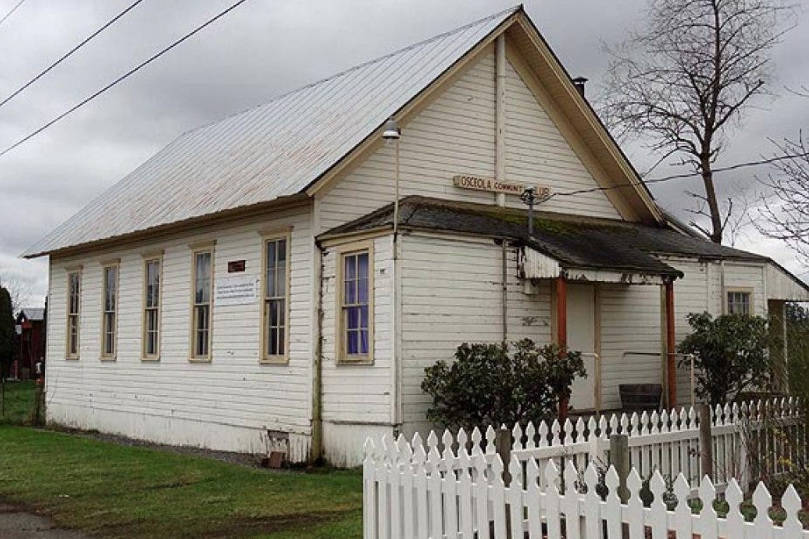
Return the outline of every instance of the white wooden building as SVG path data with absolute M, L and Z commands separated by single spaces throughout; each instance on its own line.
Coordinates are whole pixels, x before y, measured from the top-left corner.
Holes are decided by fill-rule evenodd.
M 264 105 L 182 135 L 26 252 L 24 257 L 50 256 L 49 312 L 46 390 L 49 422 L 161 442 L 261 454 L 276 447 L 298 462 L 322 456 L 339 466 L 359 464 L 365 436 L 425 428 L 426 398 L 419 389 L 425 366 L 450 357 L 460 342 L 531 338 L 539 342 L 559 342 L 586 353 L 589 377 L 576 385 L 572 406 L 577 410 L 618 408 L 620 383 L 663 383 L 669 404 L 689 399 L 688 372 L 675 367 L 674 344 L 687 332 L 686 314 L 693 311 L 773 313 L 787 301 L 809 299 L 806 285 L 766 257 L 712 244 L 665 216 L 523 10 L 516 7 L 280 96 Z M 534 235 L 528 235 L 526 209 L 519 196 L 528 185 L 552 196 L 538 204 Z M 401 127 L 401 138 L 387 142 L 382 135 L 389 117 Z

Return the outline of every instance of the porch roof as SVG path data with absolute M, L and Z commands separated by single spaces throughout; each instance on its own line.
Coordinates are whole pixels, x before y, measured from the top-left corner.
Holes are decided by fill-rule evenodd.
M 766 257 L 731 248 L 717 245 L 697 237 L 686 235 L 665 226 L 652 226 L 617 220 L 536 212 L 533 238 L 528 236 L 526 211 L 522 209 L 504 208 L 491 205 L 457 202 L 419 196 L 408 196 L 400 201 L 400 228 L 448 231 L 494 237 L 505 237 L 523 243 L 556 260 L 565 268 L 584 268 L 641 273 L 674 277 L 682 277 L 680 271 L 656 258 L 653 254 L 663 254 L 756 261 L 767 261 Z M 391 204 L 358 219 L 325 232 L 320 239 L 392 227 L 393 208 Z

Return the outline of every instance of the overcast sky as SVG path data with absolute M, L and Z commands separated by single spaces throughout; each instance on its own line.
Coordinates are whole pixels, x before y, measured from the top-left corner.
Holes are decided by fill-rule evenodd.
M 19 260 L 20 253 L 184 131 L 263 102 L 283 92 L 514 5 L 509 0 L 249 0 L 241 7 L 68 118 L 0 159 L 0 274 L 28 284 L 30 306 L 43 304 L 47 286 L 47 259 Z M 32 87 L 0 109 L 0 147 L 6 147 L 233 2 L 229 0 L 147 0 Z M 0 97 L 6 96 L 113 16 L 133 0 L 27 0 L 0 27 Z M 589 94 L 596 95 L 607 61 L 600 43 L 619 41 L 629 27 L 641 23 L 646 0 L 532 0 L 524 5 L 571 74 L 590 77 Z M 803 0 L 797 26 L 774 52 L 777 99 L 761 99 L 735 134 L 719 165 L 751 160 L 773 152 L 767 139 L 795 136 L 800 128 L 809 128 L 809 100 L 791 95 L 783 87 L 809 86 L 809 0 Z M 659 204 L 686 218 L 683 209 L 692 205 L 683 191 L 700 187 L 697 179 L 658 184 L 652 187 Z M 784 247 L 750 232 L 738 239 L 737 246 L 767 254 L 805 278 L 807 273 Z M 761 169 L 720 176 L 719 185 L 754 186 L 754 173 L 767 174 Z M 625 147 L 637 169 L 644 170 L 656 160 L 636 143 Z M 0 17 L 19 1 L 0 0 Z M 651 177 L 677 172 L 664 164 Z

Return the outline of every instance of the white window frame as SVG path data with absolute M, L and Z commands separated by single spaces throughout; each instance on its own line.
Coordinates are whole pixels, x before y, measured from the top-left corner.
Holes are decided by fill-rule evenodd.
M 261 299 L 260 304 L 260 362 L 267 363 L 286 364 L 289 359 L 290 325 L 291 251 L 291 236 L 290 229 L 282 232 L 262 233 L 262 250 L 260 288 Z M 268 244 L 282 240 L 285 241 L 285 272 L 284 283 L 285 287 L 284 296 L 267 297 Z M 269 354 L 267 343 L 269 328 L 268 306 L 270 302 L 281 298 L 284 302 L 284 331 L 283 354 Z
M 214 293 L 215 263 L 215 242 L 207 242 L 209 243 L 192 246 L 191 257 L 190 306 L 189 360 L 193 362 L 208 362 L 212 361 Z M 196 303 L 196 290 L 197 270 L 196 265 L 197 255 L 210 253 L 210 272 L 209 295 L 208 307 L 207 346 L 206 354 L 202 355 L 197 353 L 196 345 L 197 327 L 197 315 L 198 307 L 204 305 L 203 303 Z
M 78 268 L 67 268 L 67 275 L 66 330 L 65 349 L 65 359 L 72 360 L 78 360 L 80 357 L 81 311 L 82 290 L 83 286 L 82 279 L 82 270 L 79 266 Z M 73 300 L 72 287 L 71 289 L 73 275 L 77 277 L 78 288 L 76 302 L 76 312 L 71 311 Z M 75 327 L 76 331 L 75 338 L 75 352 L 71 351 L 72 338 L 71 323 L 72 318 L 75 318 Z
M 374 257 L 373 240 L 369 240 L 342 245 L 337 248 L 338 254 L 336 261 L 335 320 L 335 342 L 336 348 L 335 353 L 338 363 L 349 364 L 373 364 L 375 343 L 374 336 Z M 346 307 L 345 300 L 344 271 L 346 258 L 364 253 L 368 254 L 368 354 L 348 354 L 346 334 L 347 328 L 345 312 Z
M 755 313 L 753 300 L 754 292 L 753 288 L 747 287 L 727 287 L 724 294 L 725 310 L 726 314 L 733 314 L 731 311 L 731 307 L 730 294 L 746 294 L 748 297 L 748 315 L 752 315 Z
M 101 340 L 100 359 L 103 361 L 113 361 L 117 358 L 118 346 L 118 329 L 120 297 L 120 260 L 101 262 L 102 267 L 101 278 L 102 276 L 101 315 Z M 107 272 L 111 269 L 115 269 L 115 278 L 114 282 L 115 294 L 113 310 L 107 310 L 107 296 L 109 291 L 108 286 L 109 282 L 107 278 Z M 112 338 L 112 351 L 108 353 L 107 349 L 110 342 L 106 323 L 107 315 L 111 313 L 113 317 Z
M 163 281 L 163 259 L 162 252 L 143 255 L 143 293 L 142 300 L 143 304 L 142 323 L 142 352 L 141 359 L 144 361 L 158 361 L 160 357 L 161 342 Z M 149 306 L 149 265 L 155 263 L 158 265 L 157 278 L 157 306 Z M 150 310 L 155 312 L 156 322 L 155 350 L 151 353 L 147 351 L 149 330 L 148 325 L 149 314 Z

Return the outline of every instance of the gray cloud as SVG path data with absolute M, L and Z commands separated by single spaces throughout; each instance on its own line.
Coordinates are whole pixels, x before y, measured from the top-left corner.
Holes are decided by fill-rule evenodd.
M 258 104 L 288 90 L 513 5 L 511 0 L 408 0 L 308 0 L 249 0 L 243 6 L 78 112 L 0 160 L 0 213 L 5 221 L 0 238 L 0 275 L 12 274 L 32 284 L 31 303 L 42 303 L 47 284 L 47 265 L 44 260 L 24 261 L 16 258 L 19 253 L 182 132 Z M 5 147 L 100 87 L 185 32 L 230 4 L 231 0 L 146 1 L 30 89 L 0 109 L 0 146 Z M 0 27 L 0 96 L 6 95 L 130 3 L 131 0 L 72 1 L 55 2 L 27 2 Z M 590 77 L 590 94 L 595 96 L 607 61 L 600 43 L 618 41 L 643 16 L 644 0 L 534 0 L 526 3 L 526 9 L 572 74 Z M 773 151 L 766 138 L 790 136 L 809 123 L 809 101 L 788 95 L 761 104 L 735 133 L 722 163 L 753 159 Z M 808 34 L 803 20 L 776 51 L 774 65 L 780 84 L 794 87 L 809 83 Z M 686 180 L 657 185 L 653 189 L 660 203 L 680 215 L 689 203 L 682 190 L 700 187 L 697 180 Z M 751 234 L 740 246 L 770 254 L 792 269 L 800 271 L 792 257 L 780 247 Z M 640 144 L 633 142 L 625 147 L 639 170 L 644 170 L 656 160 Z M 755 170 L 722 177 L 719 185 L 753 185 Z M 677 169 L 663 165 L 652 176 L 673 173 Z M 11 4 L 11 0 L 0 0 L 0 13 Z

